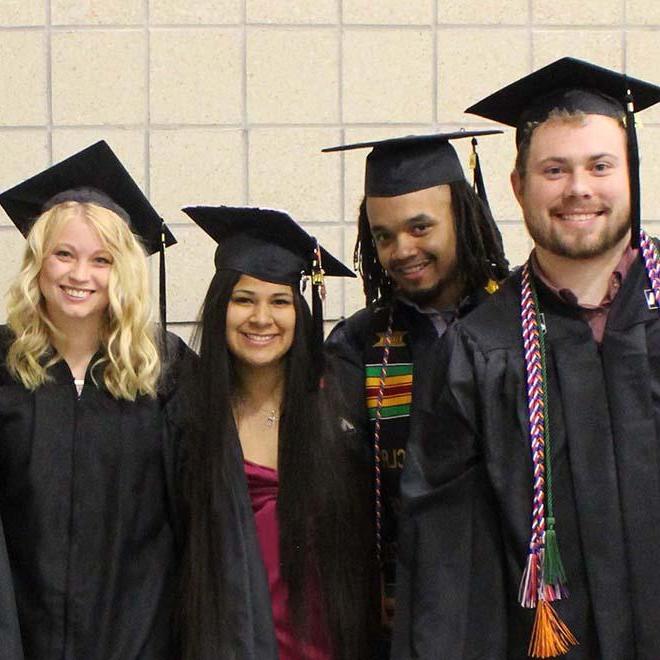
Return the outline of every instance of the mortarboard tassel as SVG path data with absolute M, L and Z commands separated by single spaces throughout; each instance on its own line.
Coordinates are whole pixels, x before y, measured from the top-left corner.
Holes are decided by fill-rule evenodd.
M 630 208 L 631 230 L 631 244 L 634 249 L 639 247 L 641 223 L 640 194 L 639 155 L 634 113 L 634 103 L 631 91 L 627 89 L 625 101 L 625 108 L 626 112 L 625 117 L 627 140 L 627 150 L 630 186 Z
M 324 332 L 323 331 L 323 303 L 326 293 L 325 287 L 324 272 L 322 265 L 320 245 L 315 238 L 315 246 L 311 272 L 311 285 L 313 332 L 313 345 L 312 349 L 313 353 L 315 372 L 314 376 L 313 387 L 319 386 L 323 371 L 323 364 L 324 360 L 323 353 Z
M 471 141 L 472 147 L 472 152 L 470 158 L 470 167 L 473 171 L 473 188 L 479 197 L 486 206 L 489 207 L 489 205 L 482 172 L 479 155 L 477 149 L 478 141 L 474 136 Z
M 165 256 L 166 242 L 165 223 L 162 221 L 160 234 L 159 255 L 159 311 L 164 358 L 168 358 L 167 339 L 166 333 L 167 329 L 166 304 L 166 275 Z

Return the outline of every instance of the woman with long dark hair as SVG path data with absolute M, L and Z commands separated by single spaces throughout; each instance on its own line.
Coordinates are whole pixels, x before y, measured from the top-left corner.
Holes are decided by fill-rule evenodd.
M 163 337 L 152 319 L 146 253 L 158 250 L 162 230 L 160 218 L 107 145 L 102 141 L 1 194 L 0 203 L 27 238 L 22 266 L 8 293 L 7 326 L 0 329 L 0 504 L 25 658 L 31 660 L 162 660 L 173 657 L 172 619 L 176 593 L 178 566 L 174 486 L 177 468 L 176 449 L 168 443 L 164 418 L 178 366 L 188 353 L 182 342 L 170 336 L 165 360 Z
M 372 555 L 372 508 L 369 503 L 369 457 L 356 440 L 350 421 L 342 417 L 337 387 L 330 374 L 322 369 L 320 302 L 323 275 L 352 275 L 283 212 L 258 209 L 221 207 L 195 207 L 183 210 L 220 244 L 215 257 L 216 271 L 205 299 L 200 325 L 200 364 L 195 385 L 194 418 L 188 429 L 188 466 L 186 480 L 189 521 L 187 555 L 184 562 L 184 600 L 183 623 L 184 657 L 188 660 L 209 660 L 213 658 L 304 660 L 356 660 L 369 657 L 370 606 L 375 580 L 365 560 Z M 299 288 L 301 277 L 311 277 L 314 320 Z

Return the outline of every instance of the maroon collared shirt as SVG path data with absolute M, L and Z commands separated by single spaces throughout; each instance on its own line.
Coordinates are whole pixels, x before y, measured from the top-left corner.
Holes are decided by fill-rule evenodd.
M 603 338 L 608 316 L 612 303 L 631 267 L 638 255 L 638 250 L 632 248 L 629 243 L 610 277 L 605 295 L 598 305 L 579 304 L 577 297 L 574 292 L 567 288 L 559 289 L 547 276 L 543 271 L 536 257 L 535 251 L 531 253 L 530 261 L 533 273 L 561 300 L 571 306 L 578 308 L 583 319 L 589 324 L 594 338 L 597 343 L 601 343 Z

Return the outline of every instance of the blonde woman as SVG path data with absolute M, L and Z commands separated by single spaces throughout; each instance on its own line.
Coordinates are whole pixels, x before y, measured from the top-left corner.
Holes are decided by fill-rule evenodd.
M 0 512 L 4 523 L 25 657 L 32 660 L 163 659 L 172 657 L 171 614 L 176 585 L 177 561 L 175 502 L 171 494 L 177 448 L 168 446 L 163 430 L 166 405 L 187 350 L 169 337 L 169 364 L 163 364 L 159 341 L 151 317 L 147 262 L 144 249 L 126 219 L 139 230 L 148 249 L 153 236 L 144 228 L 146 214 L 155 213 L 105 143 L 99 143 L 1 195 L 0 202 L 24 233 L 28 207 L 16 210 L 16 200 L 36 205 L 57 186 L 68 189 L 51 198 L 28 233 L 22 268 L 10 289 L 7 304 L 7 327 L 2 330 L 0 359 Z M 153 223 L 157 236 L 161 223 Z

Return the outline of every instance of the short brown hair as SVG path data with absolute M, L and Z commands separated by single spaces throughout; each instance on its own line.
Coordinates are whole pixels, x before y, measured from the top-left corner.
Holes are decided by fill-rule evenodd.
M 521 179 L 525 177 L 526 171 L 527 159 L 531 142 L 532 135 L 535 129 L 542 124 L 548 121 L 556 121 L 566 123 L 580 123 L 584 121 L 588 113 L 581 111 L 570 111 L 566 109 L 554 108 L 548 115 L 544 121 L 533 121 L 527 122 L 520 132 L 522 137 L 518 145 L 515 165 L 515 169 Z M 617 120 L 620 126 L 625 129 L 625 115 L 623 111 L 606 115 Z

